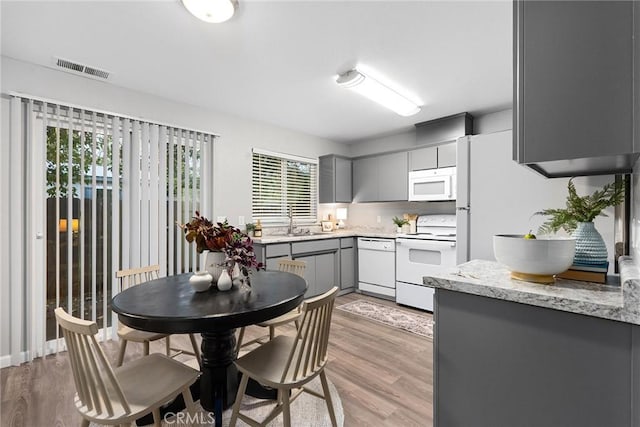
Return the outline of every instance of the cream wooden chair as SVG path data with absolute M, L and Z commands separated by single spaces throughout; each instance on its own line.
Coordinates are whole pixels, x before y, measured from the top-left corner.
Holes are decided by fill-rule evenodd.
M 119 323 L 118 332 L 118 336 L 121 341 L 117 363 L 117 366 L 121 366 L 123 362 L 126 348 L 129 341 L 143 343 L 143 354 L 148 356 L 149 352 L 150 342 L 165 338 L 165 347 L 167 356 L 172 357 L 182 354 L 189 354 L 194 356 L 200 365 L 200 354 L 194 334 L 189 334 L 190 339 L 193 351 L 189 351 L 175 347 L 171 347 L 170 335 L 166 334 L 145 331 L 134 329 Z M 116 272 L 116 278 L 119 283 L 119 290 L 123 291 L 132 286 L 145 282 L 159 278 L 160 265 L 152 265 L 144 267 L 122 270 Z M 172 356 L 172 351 L 176 351 Z
M 256 324 L 256 326 L 265 327 L 269 327 L 269 332 L 268 339 L 271 340 L 275 337 L 275 328 L 293 321 L 298 327 L 298 320 L 300 316 L 300 307 L 297 307 L 296 309 L 270 320 Z M 278 267 L 279 271 L 292 273 L 304 278 L 304 274 L 306 267 L 306 262 L 288 259 L 282 259 L 278 261 Z M 267 336 L 262 336 L 244 343 L 243 340 L 245 329 L 243 326 L 240 330 L 236 346 L 236 353 L 239 353 L 241 348 L 256 343 L 264 344 L 267 340 Z
M 290 427 L 290 403 L 305 391 L 326 401 L 332 425 L 337 426 L 336 419 L 324 369 L 327 362 L 327 352 L 331 320 L 334 303 L 338 288 L 334 287 L 323 295 L 306 300 L 302 305 L 300 326 L 295 337 L 280 335 L 238 359 L 235 363 L 242 376 L 229 427 L 235 427 L 238 418 L 253 426 L 265 426 L 282 412 L 284 418 L 283 423 L 285 427 Z M 261 423 L 239 412 L 249 378 L 252 378 L 261 384 L 278 390 L 278 402 L 270 414 Z M 323 394 L 307 389 L 304 385 L 319 375 L 321 379 Z M 291 389 L 297 389 L 294 393 L 290 394 Z
M 137 359 L 113 370 L 95 336 L 99 331 L 95 322 L 75 318 L 59 307 L 55 309 L 55 316 L 62 330 L 69 353 L 69 357 L 76 389 L 75 406 L 83 418 L 82 426 L 88 426 L 90 422 L 109 425 L 128 425 L 136 419 L 153 412 L 154 426 L 161 426 L 159 407 L 182 394 L 189 414 L 194 414 L 195 408 L 189 387 L 195 382 L 199 375 L 198 371 L 168 357 L 157 353 Z

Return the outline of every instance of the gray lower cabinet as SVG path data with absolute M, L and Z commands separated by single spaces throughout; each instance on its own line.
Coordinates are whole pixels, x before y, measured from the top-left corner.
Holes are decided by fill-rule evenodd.
M 355 248 L 351 247 L 341 249 L 340 254 L 340 289 L 342 290 L 355 288 Z
M 356 280 L 356 239 L 352 237 L 340 238 L 340 290 L 343 291 L 355 290 Z
M 339 273 L 338 264 L 338 252 L 336 252 L 313 255 L 295 255 L 294 259 L 306 262 L 305 279 L 308 285 L 308 289 L 304 297 L 307 298 L 322 294 L 338 284 L 338 277 Z
M 278 261 L 281 259 L 291 259 L 290 244 L 288 243 L 275 243 L 273 244 L 254 244 L 254 250 L 257 261 L 263 263 L 267 269 L 274 270 L 278 270 Z
M 315 256 L 316 272 L 315 295 L 321 294 L 327 291 L 339 283 L 339 268 L 338 253 L 334 252 Z
M 639 140 L 634 143 L 633 129 L 634 79 L 637 99 L 640 75 L 633 65 L 634 58 L 640 64 L 640 43 L 633 42 L 640 32 L 640 24 L 636 22 L 640 17 L 640 3 L 632 1 L 532 1 L 516 0 L 514 4 L 514 44 L 516 52 L 514 72 L 514 158 L 549 177 L 598 174 L 630 171 L 637 156 Z
M 337 285 L 341 291 L 349 291 L 355 289 L 355 278 L 356 258 L 354 237 L 342 238 L 301 241 L 289 243 L 255 244 L 254 247 L 258 261 L 264 263 L 268 270 L 277 270 L 279 259 L 294 259 L 306 262 L 305 273 L 304 277 L 308 284 L 308 289 L 304 297 L 310 297 L 322 294 Z
M 333 287 L 339 285 L 340 275 L 339 253 L 340 249 L 340 239 L 328 239 L 322 240 L 295 242 L 291 244 L 293 259 L 306 261 L 305 278 L 308 284 L 308 289 L 305 297 L 310 297 L 322 294 Z
M 280 256 L 282 257 L 277 257 L 267 258 L 265 264 L 266 269 L 269 270 L 278 270 L 279 268 L 279 260 L 284 259 L 289 259 L 289 257 L 287 256 Z
M 315 255 L 311 255 L 307 256 L 296 256 L 295 259 L 299 261 L 305 261 L 306 265 L 304 276 L 308 286 L 307 291 L 305 294 L 305 298 L 312 296 L 317 295 L 316 290 L 316 268 Z
M 637 397 L 640 389 L 640 327 L 630 324 L 436 288 L 434 346 L 434 427 L 480 427 L 513 426 L 526 427 L 563 426 L 598 427 L 607 426 L 640 426 L 640 402 Z

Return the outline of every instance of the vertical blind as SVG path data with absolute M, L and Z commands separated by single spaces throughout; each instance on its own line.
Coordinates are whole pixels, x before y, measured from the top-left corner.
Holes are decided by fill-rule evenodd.
M 211 210 L 213 181 L 212 169 L 214 135 L 48 101 L 14 96 L 11 101 L 11 155 L 19 167 L 24 164 L 25 170 L 12 175 L 12 200 L 18 208 L 10 211 L 17 225 L 11 240 L 19 243 L 12 252 L 11 287 L 13 319 L 25 318 L 26 324 L 16 320 L 11 326 L 11 351 L 13 364 L 58 350 L 59 334 L 52 312 L 59 305 L 75 316 L 95 321 L 102 330 L 102 339 L 108 339 L 116 319 L 110 308 L 111 297 L 119 290 L 114 288 L 116 270 L 160 263 L 162 276 L 195 270 L 198 260 L 194 245 L 187 244 L 177 223 L 186 223 L 197 209 Z
M 290 210 L 292 210 L 293 218 L 300 222 L 315 222 L 317 218 L 318 198 L 317 179 L 317 160 L 284 154 L 274 153 L 253 149 L 252 160 L 252 215 L 254 220 L 258 219 L 266 223 L 286 223 Z

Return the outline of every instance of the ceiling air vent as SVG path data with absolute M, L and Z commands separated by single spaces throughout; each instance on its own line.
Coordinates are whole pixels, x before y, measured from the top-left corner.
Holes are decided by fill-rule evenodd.
M 55 58 L 55 65 L 71 72 L 78 73 L 83 75 L 106 80 L 110 74 L 108 71 L 103 70 L 93 67 L 70 61 L 65 59 L 59 58 Z

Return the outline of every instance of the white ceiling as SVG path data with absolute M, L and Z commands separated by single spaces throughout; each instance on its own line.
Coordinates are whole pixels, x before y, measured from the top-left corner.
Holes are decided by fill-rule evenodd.
M 476 115 L 510 107 L 512 100 L 512 1 L 433 2 L 429 1 L 240 1 L 240 9 L 233 19 L 224 24 L 206 24 L 191 16 L 178 1 L 98 2 L 94 1 L 44 2 L 4 0 L 1 5 L 2 55 L 51 67 L 54 55 L 110 71 L 112 84 L 277 125 L 340 142 L 350 142 L 410 129 L 416 123 L 465 111 Z M 333 76 L 360 63 L 369 66 L 414 94 L 425 103 L 422 111 L 413 117 L 402 117 L 336 85 Z

